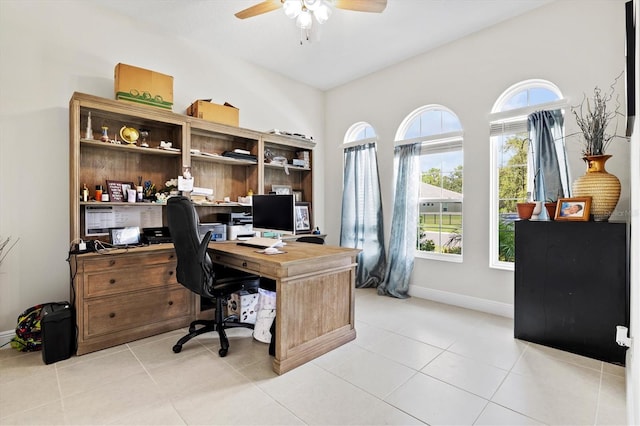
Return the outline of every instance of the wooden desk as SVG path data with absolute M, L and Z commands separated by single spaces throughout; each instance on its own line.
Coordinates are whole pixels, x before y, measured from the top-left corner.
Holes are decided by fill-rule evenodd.
M 354 301 L 356 257 L 360 250 L 333 246 L 293 242 L 288 242 L 283 248 L 284 254 L 269 255 L 258 253 L 259 249 L 237 245 L 236 242 L 216 242 L 209 245 L 212 258 L 214 262 L 275 280 L 277 293 L 276 310 L 276 324 L 275 357 L 272 368 L 277 374 L 282 374 L 338 347 L 356 338 L 354 323 Z

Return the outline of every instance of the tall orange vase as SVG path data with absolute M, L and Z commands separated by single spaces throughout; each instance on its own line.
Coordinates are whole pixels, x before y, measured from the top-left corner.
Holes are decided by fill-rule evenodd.
M 598 155 L 596 156 L 587 156 L 583 158 L 587 164 L 587 172 L 582 176 L 574 181 L 572 188 L 574 197 L 584 197 L 588 196 L 592 197 L 590 215 L 592 215 L 594 221 L 607 221 L 613 212 L 619 200 L 621 188 L 619 179 L 614 175 L 607 172 L 605 168 L 605 163 L 612 155 Z

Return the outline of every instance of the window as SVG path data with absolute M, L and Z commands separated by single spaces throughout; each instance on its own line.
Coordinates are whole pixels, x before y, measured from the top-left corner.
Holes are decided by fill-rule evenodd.
M 526 200 L 533 191 L 533 183 L 534 177 L 532 172 L 528 130 L 527 129 L 527 116 L 536 110 L 556 108 L 561 108 L 564 104 L 560 90 L 552 83 L 542 80 L 529 80 L 517 84 L 506 90 L 496 102 L 492 110 L 490 128 L 491 150 L 492 154 L 491 163 L 491 199 L 490 266 L 495 268 L 513 270 L 513 263 L 515 259 L 515 243 L 514 222 L 517 218 L 516 203 Z
M 454 261 L 462 261 L 463 197 L 462 191 L 463 173 L 462 126 L 456 115 L 445 107 L 438 105 L 430 105 L 418 109 L 409 115 L 402 123 L 396 137 L 396 144 L 421 142 L 421 151 L 420 158 L 421 176 L 418 211 L 419 215 L 416 248 L 416 256 L 420 257 Z

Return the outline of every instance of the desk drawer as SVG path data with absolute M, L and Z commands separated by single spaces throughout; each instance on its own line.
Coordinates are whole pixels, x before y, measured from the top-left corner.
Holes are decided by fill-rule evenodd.
M 180 286 L 175 287 L 162 288 L 141 292 L 111 297 L 106 297 L 85 302 L 84 311 L 84 339 L 125 330 L 132 330 L 145 327 L 190 314 L 190 304 L 192 300 L 190 291 Z
M 173 261 L 177 261 L 177 256 L 173 250 L 168 250 L 164 251 L 151 253 L 147 252 L 132 253 L 117 255 L 104 255 L 93 258 L 88 258 L 82 259 L 84 266 L 84 272 L 101 272 L 113 269 L 113 270 L 130 267 L 138 267 L 142 265 L 161 264 Z
M 104 272 L 85 274 L 84 281 L 84 297 L 88 298 L 100 296 L 110 295 L 150 288 L 164 286 L 170 284 L 177 284 L 176 273 L 177 262 L 174 261 L 158 265 L 145 265 L 138 268 L 110 269 Z
M 215 263 L 219 263 L 234 268 L 241 268 L 252 272 L 259 273 L 260 271 L 260 264 L 256 262 L 246 260 L 222 254 L 215 253 L 212 255 L 212 259 Z

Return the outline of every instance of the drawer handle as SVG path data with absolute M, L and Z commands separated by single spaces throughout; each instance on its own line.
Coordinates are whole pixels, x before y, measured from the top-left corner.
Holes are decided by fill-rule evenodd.
M 110 266 L 112 266 L 116 264 L 116 261 L 114 260 L 110 260 L 109 265 Z
M 169 275 L 172 276 L 174 272 L 175 271 L 169 271 Z
M 109 314 L 109 318 L 113 318 L 117 315 L 113 312 L 112 312 Z
M 169 259 L 173 259 L 174 257 L 174 256 L 172 253 L 170 256 L 169 254 Z
M 111 284 L 115 284 L 116 280 L 112 278 L 112 279 L 109 280 L 110 285 Z
M 247 267 L 247 262 L 245 261 L 243 261 L 242 265 L 243 267 Z
M 174 302 L 172 301 L 170 301 L 168 302 L 169 306 L 172 306 Z

